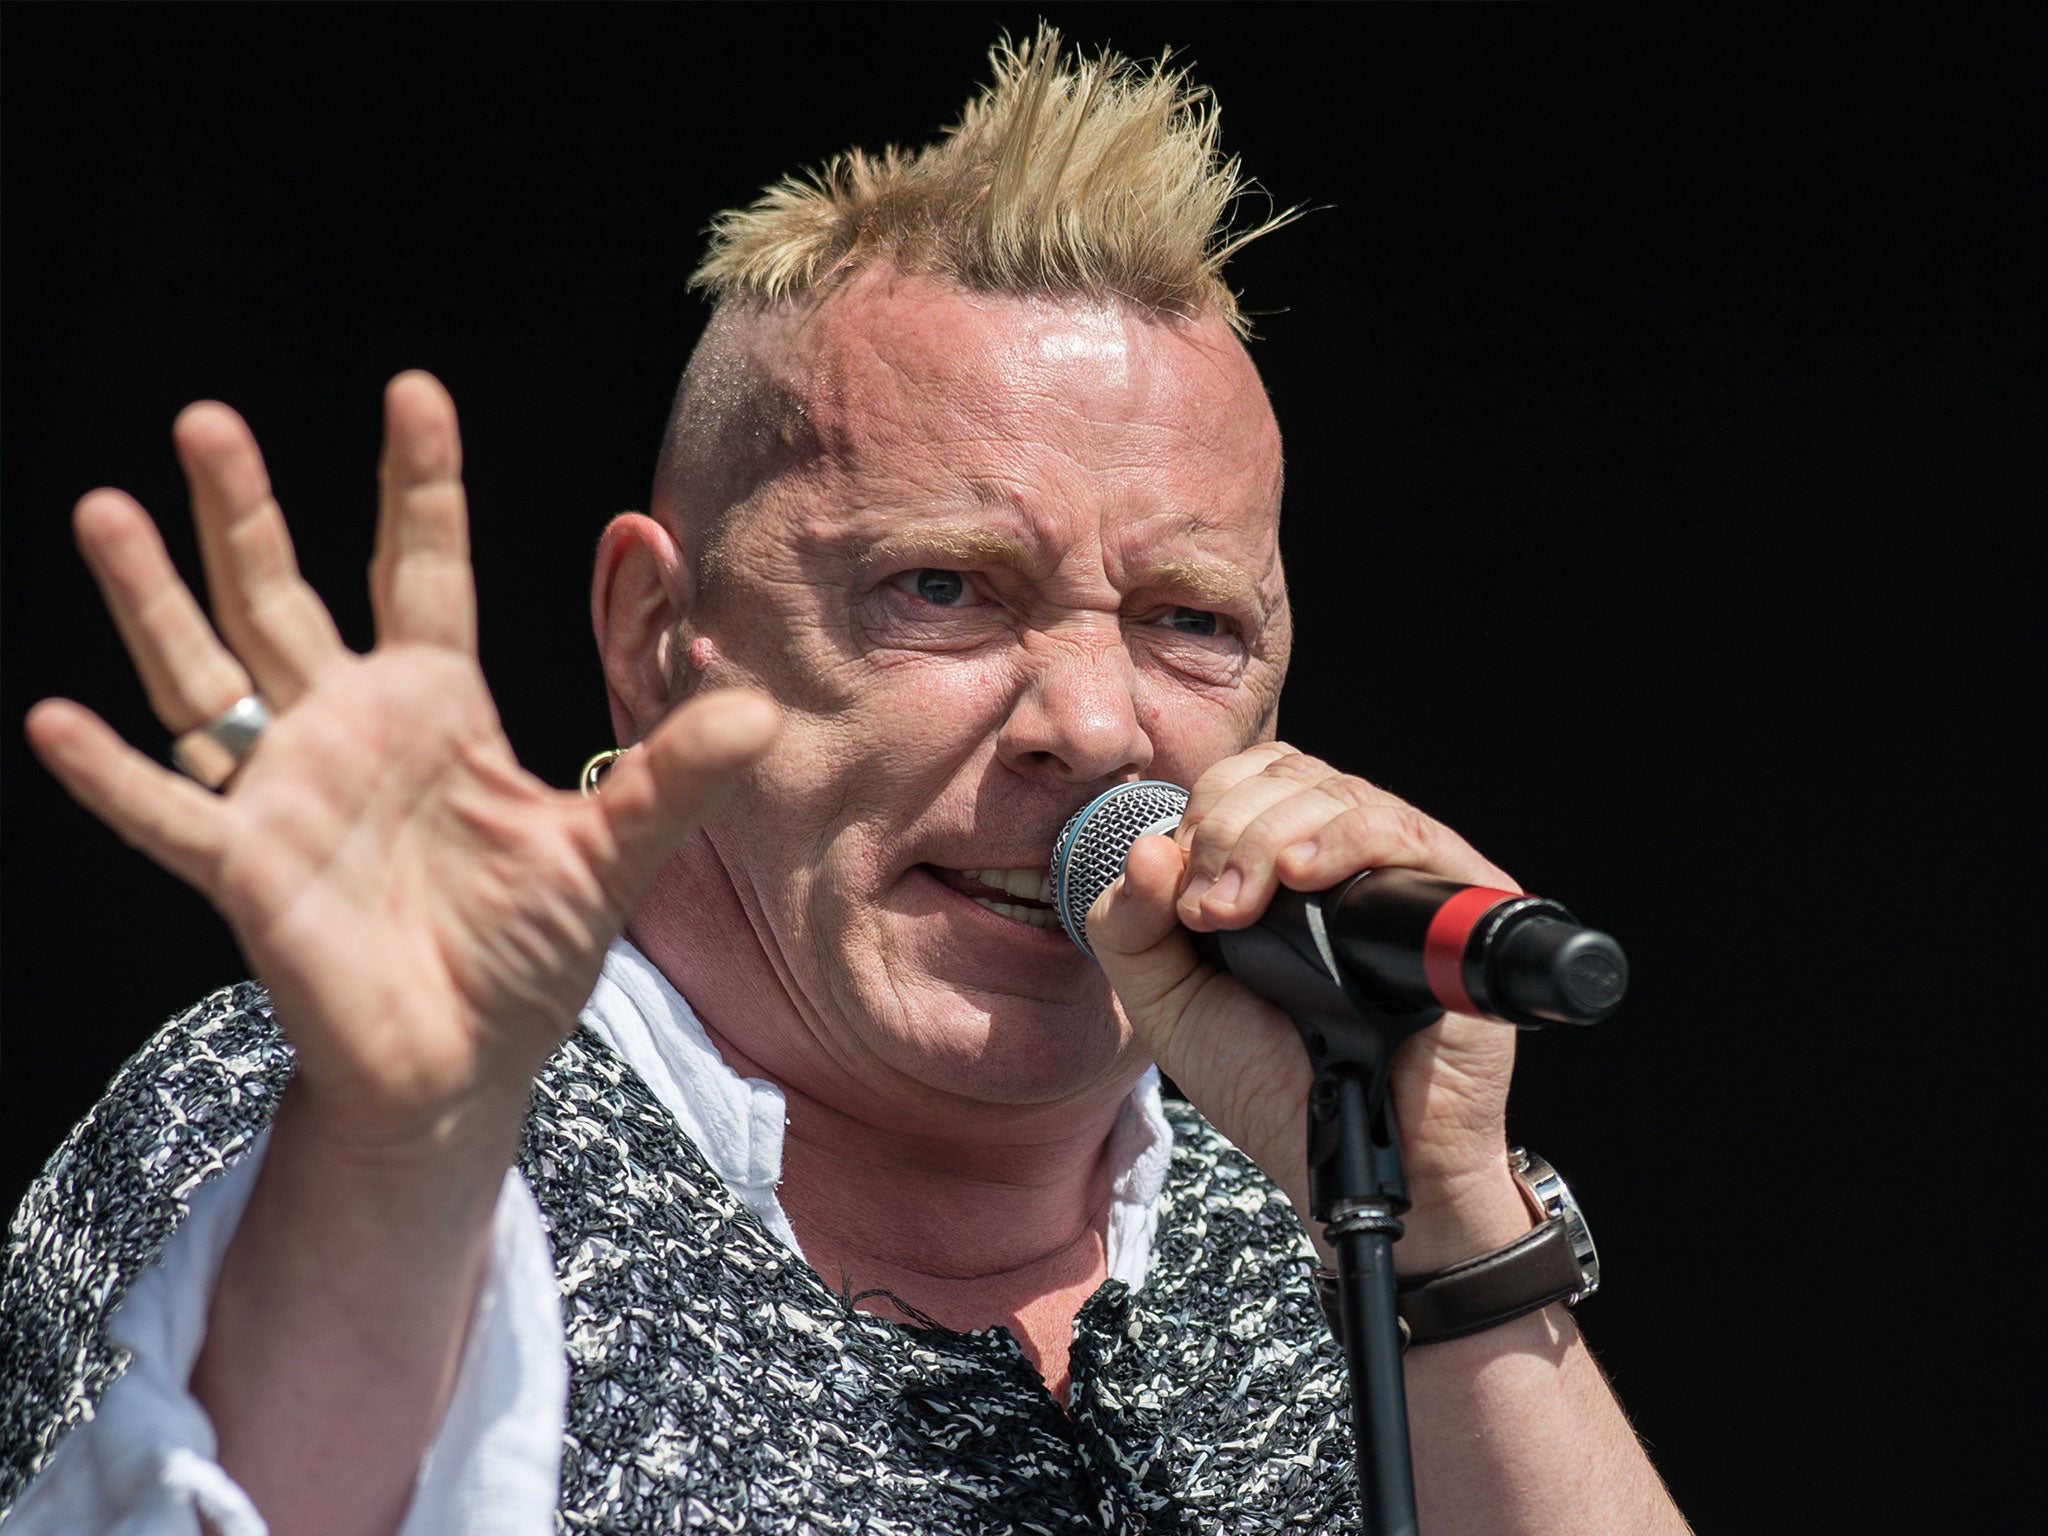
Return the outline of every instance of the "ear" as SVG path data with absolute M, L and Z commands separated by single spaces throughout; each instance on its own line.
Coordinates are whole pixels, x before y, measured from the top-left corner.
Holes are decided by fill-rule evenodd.
M 677 701 L 677 650 L 689 638 L 679 633 L 693 596 L 691 573 L 680 545 L 662 524 L 640 512 L 626 512 L 614 518 L 605 529 L 598 549 L 591 596 L 592 622 L 606 680 L 608 701 L 617 742 L 630 746 L 644 737 Z

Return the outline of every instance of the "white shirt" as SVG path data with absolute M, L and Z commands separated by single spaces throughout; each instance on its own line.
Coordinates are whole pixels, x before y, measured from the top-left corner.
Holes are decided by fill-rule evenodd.
M 189 1388 L 218 1274 L 261 1165 L 268 1137 L 225 1174 L 193 1193 L 189 1215 L 110 1318 L 109 1336 L 133 1355 L 126 1373 L 105 1392 L 92 1418 L 72 1431 L 15 1507 L 8 1530 L 28 1536 L 97 1530 L 115 1536 L 199 1536 L 202 1514 L 225 1536 L 267 1536 L 267 1524 L 219 1463 L 213 1426 Z M 401 1536 L 493 1536 L 553 1532 L 568 1369 L 555 1267 L 538 1207 L 517 1166 L 509 1170 L 496 1208 L 491 1249 L 449 1406 L 421 1467 Z M 786 1101 L 768 1081 L 742 1078 L 726 1065 L 686 1001 L 640 952 L 622 938 L 613 945 L 580 1019 L 639 1074 L 721 1178 L 775 1236 L 801 1257 L 801 1248 L 775 1192 L 781 1170 Z M 1114 1176 L 1106 1240 L 1108 1275 L 1138 1288 L 1148 1267 L 1172 1144 L 1154 1068 L 1141 1079 L 1121 1111 L 1109 1147 Z

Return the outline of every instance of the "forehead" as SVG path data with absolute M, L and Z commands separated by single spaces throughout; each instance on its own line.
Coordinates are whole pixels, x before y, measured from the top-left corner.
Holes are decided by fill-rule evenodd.
M 1122 537 L 1227 546 L 1235 558 L 1261 564 L 1276 552 L 1281 480 L 1280 438 L 1258 374 L 1243 346 L 1220 319 L 1162 317 L 1118 303 L 968 293 L 937 280 L 884 272 L 859 275 L 822 304 L 764 337 L 756 359 L 802 423 L 804 478 L 835 481 L 831 531 L 852 535 L 870 523 L 900 524 L 923 510 L 976 511 L 993 521 L 1095 523 L 1108 543 Z

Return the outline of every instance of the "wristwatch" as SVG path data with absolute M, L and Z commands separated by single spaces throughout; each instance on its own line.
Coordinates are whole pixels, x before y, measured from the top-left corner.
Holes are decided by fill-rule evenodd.
M 1584 1217 L 1566 1184 L 1547 1161 L 1518 1147 L 1508 1150 L 1509 1167 L 1537 1224 L 1528 1234 L 1503 1248 L 1398 1283 L 1398 1303 L 1405 1343 L 1419 1345 L 1465 1336 L 1507 1322 L 1560 1300 L 1571 1306 L 1597 1290 L 1601 1278 L 1597 1252 Z M 1334 1334 L 1342 1338 L 1337 1275 L 1319 1266 L 1315 1271 L 1319 1297 Z
M 1539 1222 L 1561 1218 L 1579 1271 L 1580 1287 L 1564 1299 L 1569 1306 L 1596 1292 L 1600 1283 L 1600 1265 L 1596 1248 L 1582 1211 L 1564 1180 L 1544 1158 L 1517 1146 L 1508 1150 L 1510 1170 Z

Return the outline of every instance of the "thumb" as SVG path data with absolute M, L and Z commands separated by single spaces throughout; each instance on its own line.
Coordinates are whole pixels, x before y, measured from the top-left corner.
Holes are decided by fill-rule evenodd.
M 767 749 L 780 727 L 780 714 L 768 695 L 744 688 L 703 694 L 672 711 L 640 745 L 619 759 L 604 779 L 602 791 L 588 803 L 609 827 L 615 854 L 613 878 L 627 890 L 636 893 L 717 804 L 733 777 Z
M 1088 914 L 1087 933 L 1097 959 L 1137 1033 L 1171 1074 L 1168 1057 L 1174 1026 L 1214 971 L 1201 961 L 1186 930 L 1179 923 L 1174 908 L 1185 867 L 1185 855 L 1169 836 L 1147 835 L 1133 844 L 1123 873 L 1102 892 Z
M 1204 961 L 1174 912 L 1186 865 L 1183 851 L 1167 836 L 1147 836 L 1134 845 L 1123 875 L 1104 892 L 1089 913 L 1088 933 L 1096 955 L 1139 1039 L 1182 1092 L 1221 1132 L 1270 1174 L 1302 1210 L 1306 1210 L 1306 1171 L 1302 1148 L 1303 1111 L 1312 1073 L 1295 1029 L 1281 1010 L 1248 992 L 1227 972 Z

